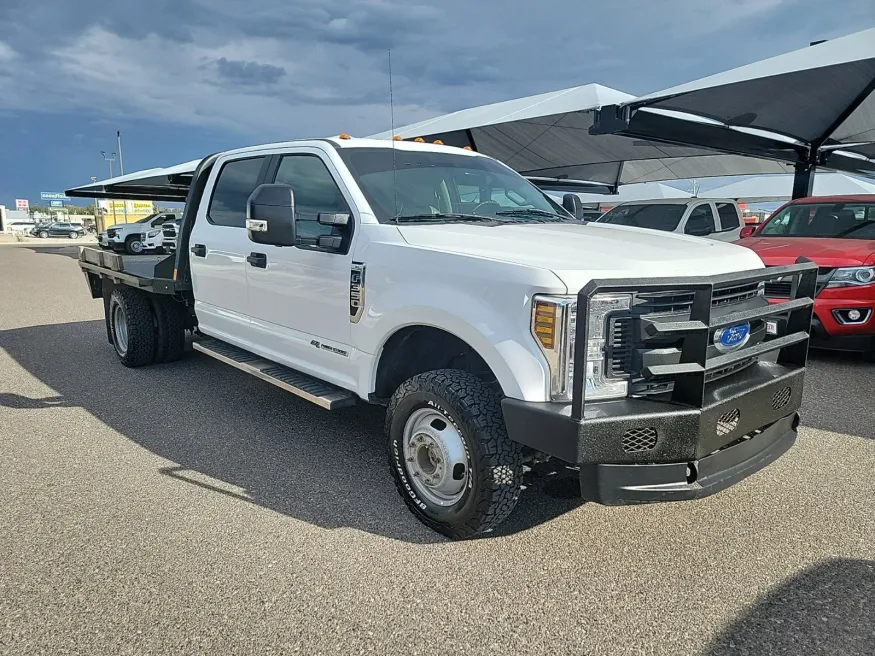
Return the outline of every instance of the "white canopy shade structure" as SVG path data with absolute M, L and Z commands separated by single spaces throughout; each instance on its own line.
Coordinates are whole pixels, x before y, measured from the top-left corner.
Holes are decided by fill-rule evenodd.
M 793 176 L 775 175 L 745 179 L 720 186 L 699 194 L 703 198 L 729 198 L 744 202 L 771 202 L 788 200 L 792 197 Z M 875 200 L 875 183 L 839 173 L 818 173 L 814 181 L 813 196 L 851 196 L 871 194 Z
M 796 172 L 793 197 L 812 195 L 812 171 L 820 167 L 875 177 L 875 32 L 873 28 L 674 87 L 600 110 L 595 124 L 590 131 L 593 135 L 619 135 L 715 149 L 720 151 L 771 159 L 792 164 Z
M 102 199 L 152 200 L 185 202 L 194 172 L 202 160 L 198 159 L 166 168 L 157 168 L 140 171 L 68 189 L 65 194 L 74 197 Z
M 629 201 L 640 201 L 662 199 L 684 199 L 691 198 L 693 194 L 666 184 L 655 182 L 625 185 L 621 186 L 617 194 L 612 195 L 581 193 L 576 194 L 584 204 L 594 203 L 614 205 Z
M 609 135 L 593 136 L 589 132 L 597 108 L 633 101 L 634 96 L 597 84 L 589 84 L 557 91 L 463 110 L 394 129 L 394 134 L 404 139 L 440 140 L 448 145 L 465 146 L 499 159 L 545 189 L 575 191 L 614 192 L 620 185 L 629 183 L 699 177 L 786 172 L 790 169 L 781 163 L 723 154 L 710 150 Z M 393 131 L 374 134 L 373 138 L 392 139 Z

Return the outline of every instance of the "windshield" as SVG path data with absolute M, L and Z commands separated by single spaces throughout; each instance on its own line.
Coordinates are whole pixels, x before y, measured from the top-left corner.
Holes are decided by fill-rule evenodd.
M 790 205 L 781 210 L 758 230 L 756 237 L 800 237 L 864 239 L 875 239 L 875 202 L 869 203 L 852 202 L 846 203 L 802 203 Z
M 574 218 L 537 188 L 521 176 L 490 158 L 446 153 L 380 148 L 342 148 L 340 153 L 380 222 L 387 222 L 403 217 L 441 220 L 468 216 L 485 217 L 503 222 L 554 221 L 575 222 Z
M 629 204 L 618 206 L 609 211 L 600 218 L 598 222 L 668 231 L 673 231 L 677 228 L 687 206 L 680 204 Z

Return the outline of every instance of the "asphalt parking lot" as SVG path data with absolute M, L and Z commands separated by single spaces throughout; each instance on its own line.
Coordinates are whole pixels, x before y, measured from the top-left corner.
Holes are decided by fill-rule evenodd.
M 363 406 L 331 414 L 197 353 L 175 364 L 132 370 L 121 367 L 106 340 L 100 302 L 91 300 L 76 262 L 76 245 L 0 244 L 0 654 L 234 654 L 267 653 L 348 654 L 824 654 L 875 654 L 875 368 L 850 357 L 814 353 L 808 374 L 802 431 L 796 446 L 777 463 L 724 493 L 697 502 L 618 508 L 584 504 L 570 497 L 570 480 L 543 470 L 532 478 L 517 510 L 497 536 L 454 544 L 427 530 L 406 511 L 388 475 L 379 409 Z

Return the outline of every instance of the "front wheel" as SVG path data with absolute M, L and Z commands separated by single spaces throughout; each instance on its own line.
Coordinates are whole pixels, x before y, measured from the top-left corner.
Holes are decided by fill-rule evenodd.
M 491 531 L 511 513 L 518 501 L 523 471 L 521 446 L 508 438 L 501 410 L 499 394 L 474 375 L 458 370 L 439 370 L 416 375 L 402 384 L 391 398 L 386 417 L 390 467 L 397 487 L 409 508 L 419 520 L 434 530 L 453 539 L 466 539 Z
M 44 239 L 48 238 L 49 235 L 47 231 L 40 231 L 38 234 L 39 238 Z
M 130 254 L 139 254 L 143 253 L 144 249 L 143 243 L 137 237 L 133 237 L 128 239 L 125 243 L 125 251 Z

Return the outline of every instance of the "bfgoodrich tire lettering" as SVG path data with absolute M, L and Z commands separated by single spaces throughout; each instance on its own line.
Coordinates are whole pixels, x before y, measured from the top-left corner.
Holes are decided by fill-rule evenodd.
M 499 395 L 478 378 L 466 372 L 455 370 L 439 370 L 416 375 L 402 384 L 391 398 L 386 417 L 389 464 L 397 488 L 408 507 L 419 520 L 434 530 L 453 539 L 466 539 L 491 531 L 511 513 L 518 500 L 522 475 L 521 446 L 508 438 L 501 411 Z M 449 506 L 440 506 L 431 502 L 418 492 L 411 482 L 411 469 L 404 456 L 404 431 L 408 418 L 423 407 L 435 410 L 448 420 L 463 438 L 467 455 L 469 479 L 466 491 L 457 502 Z
M 156 332 L 156 319 L 149 299 L 140 291 L 125 287 L 118 287 L 112 291 L 108 309 L 114 348 L 121 362 L 127 367 L 138 367 L 152 363 L 155 355 Z

